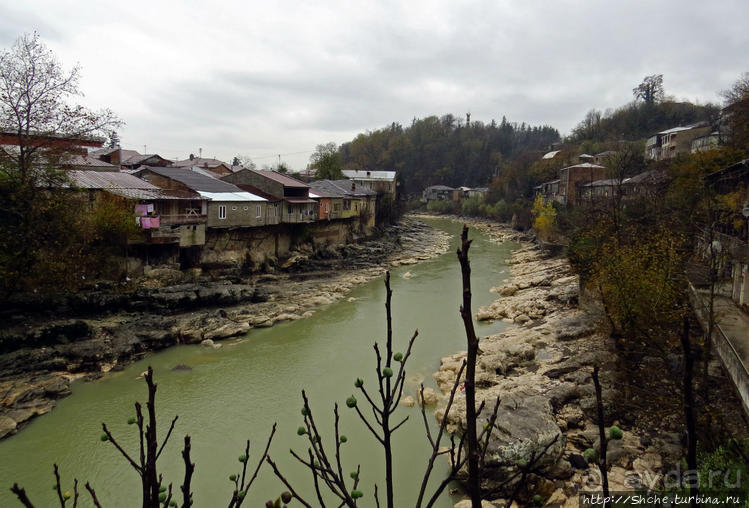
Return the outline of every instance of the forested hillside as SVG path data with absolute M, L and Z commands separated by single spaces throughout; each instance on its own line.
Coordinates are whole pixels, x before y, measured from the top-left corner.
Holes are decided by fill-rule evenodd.
M 503 117 L 500 123 L 493 121 L 487 124 L 477 121 L 463 121 L 450 114 L 441 117 L 431 116 L 421 119 L 414 119 L 409 127 L 394 123 L 388 127 L 358 135 L 353 141 L 343 144 L 340 149 L 345 169 L 386 170 L 397 170 L 402 194 L 419 194 L 425 186 L 437 184 L 452 186 L 487 186 L 496 175 L 503 162 L 514 157 L 518 153 L 547 150 L 550 144 L 560 140 L 559 132 L 551 126 L 533 126 L 509 122 Z

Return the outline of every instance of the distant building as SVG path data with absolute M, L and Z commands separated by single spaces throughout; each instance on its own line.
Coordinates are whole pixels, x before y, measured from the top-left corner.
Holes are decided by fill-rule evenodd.
M 719 146 L 720 142 L 720 136 L 719 132 L 715 131 L 703 136 L 697 137 L 692 140 L 691 145 L 691 152 L 693 153 L 707 151 L 715 149 Z
M 562 150 L 555 150 L 545 153 L 542 157 L 542 159 L 546 159 L 547 160 L 555 158 L 561 151 Z
M 188 159 L 183 160 L 172 163 L 172 167 L 186 168 L 197 167 L 209 170 L 220 175 L 226 175 L 234 172 L 234 167 L 230 164 L 216 159 L 210 158 L 195 157 L 192 153 Z
M 379 194 L 389 194 L 392 199 L 396 199 L 397 185 L 395 171 L 381 171 L 359 170 L 343 170 L 343 175 L 350 180 L 354 181 L 361 187 L 369 189 Z
M 627 199 L 637 197 L 654 198 L 659 195 L 662 195 L 663 188 L 668 182 L 667 174 L 663 171 L 655 170 L 651 170 L 639 174 L 629 178 L 619 179 L 604 179 L 578 184 L 578 201 L 583 201 L 591 199 L 598 201 L 612 198 L 618 196 Z
M 603 179 L 607 171 L 604 166 L 588 163 L 584 163 L 566 167 L 559 170 L 558 196 L 557 200 L 564 204 L 576 205 L 578 200 L 578 186 L 585 183 L 589 183 Z
M 712 129 L 705 121 L 701 123 L 680 127 L 676 127 L 662 131 L 648 138 L 646 142 L 645 157 L 652 160 L 663 160 L 673 158 L 680 154 L 689 154 L 692 150 L 692 141 L 696 138 L 702 137 L 710 134 Z
M 453 192 L 457 189 L 443 185 L 433 185 L 425 188 L 422 194 L 422 201 L 427 202 L 436 200 L 441 201 L 448 201 L 453 199 Z
M 171 161 L 165 159 L 157 154 L 141 154 L 134 150 L 126 150 L 119 147 L 111 148 L 104 148 L 90 152 L 88 156 L 124 169 L 135 169 L 141 166 L 153 166 L 164 167 L 172 165 Z
M 618 151 L 608 150 L 610 151 L 605 151 L 597 154 L 593 156 L 592 163 L 605 166 L 609 163 L 610 159 L 618 154 Z
M 551 181 L 545 182 L 535 187 L 534 188 L 534 196 L 543 196 L 547 200 L 555 200 L 559 195 L 559 178 Z

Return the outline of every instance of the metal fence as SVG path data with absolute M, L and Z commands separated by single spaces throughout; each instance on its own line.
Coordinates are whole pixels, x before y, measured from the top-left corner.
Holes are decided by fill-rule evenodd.
M 749 373 L 740 356 L 732 344 L 727 335 L 716 318 L 713 328 L 712 340 L 715 350 L 729 375 L 740 397 L 745 413 L 749 416 Z M 709 301 L 707 303 L 690 281 L 690 300 L 695 313 L 704 329 L 707 330 L 709 322 Z

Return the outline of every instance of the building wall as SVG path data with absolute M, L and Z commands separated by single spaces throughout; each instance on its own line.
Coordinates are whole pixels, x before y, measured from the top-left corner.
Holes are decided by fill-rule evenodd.
M 711 127 L 706 127 L 696 128 L 664 135 L 661 146 L 661 158 L 666 159 L 675 157 L 679 154 L 686 154 L 691 152 L 691 143 L 695 138 L 709 134 L 711 131 Z
M 308 223 L 317 220 L 317 203 L 295 203 L 281 202 L 282 212 L 281 222 L 288 223 Z
M 208 206 L 207 227 L 212 228 L 243 227 L 257 227 L 266 225 L 266 220 L 267 202 L 249 201 L 232 201 L 228 202 L 216 201 L 209 201 Z M 225 218 L 219 218 L 223 215 L 221 211 L 225 212 Z M 258 218 L 258 208 L 260 213 Z
M 253 186 L 270 195 L 280 198 L 284 196 L 284 188 L 282 184 L 271 179 L 250 171 L 240 171 L 240 172 L 229 174 L 222 178 L 225 181 L 235 184 L 241 184 Z
M 577 183 L 590 183 L 594 181 L 604 179 L 606 175 L 606 168 L 584 168 L 572 167 L 566 169 L 565 195 L 567 204 L 574 204 L 578 201 L 577 190 Z

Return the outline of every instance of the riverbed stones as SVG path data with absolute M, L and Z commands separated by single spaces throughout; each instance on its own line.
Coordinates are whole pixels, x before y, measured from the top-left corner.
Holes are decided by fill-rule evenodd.
M 401 405 L 405 406 L 406 407 L 414 407 L 416 403 L 416 402 L 413 396 L 409 395 L 404 397 L 401 400 Z
M 420 405 L 430 406 L 434 406 L 440 401 L 440 397 L 436 390 L 430 387 L 428 387 L 423 389 L 423 397 L 421 389 L 417 393 L 417 400 Z
M 472 508 L 472 503 L 470 499 L 463 499 L 454 505 L 454 508 Z M 481 500 L 481 508 L 495 508 L 496 505 L 486 500 Z

